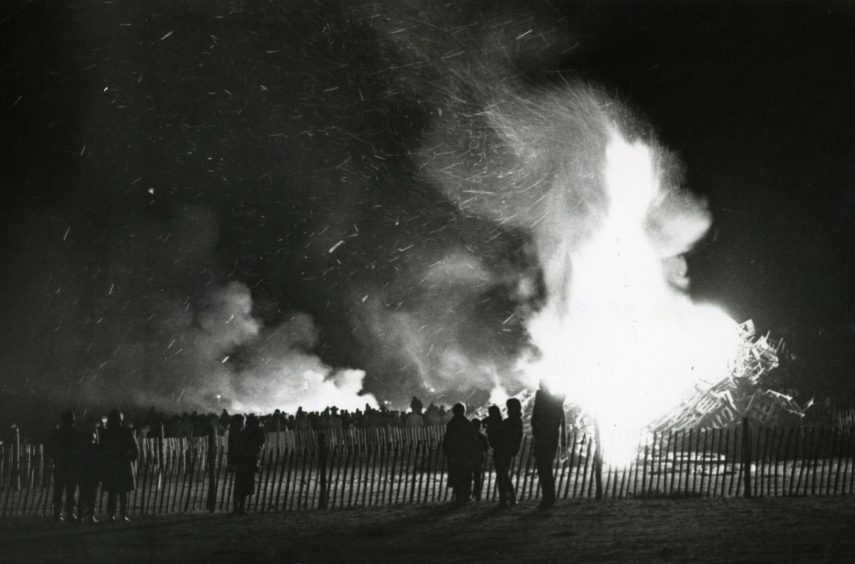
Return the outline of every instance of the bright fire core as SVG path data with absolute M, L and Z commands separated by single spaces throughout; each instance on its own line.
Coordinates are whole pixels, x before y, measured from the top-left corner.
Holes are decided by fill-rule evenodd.
M 644 225 L 650 208 L 662 194 L 652 149 L 642 142 L 629 142 L 613 130 L 602 169 L 608 200 L 608 213 L 588 240 L 569 252 L 570 280 L 564 296 L 550 296 L 550 303 L 533 319 L 529 329 L 543 356 L 526 370 L 534 380 L 544 380 L 549 387 L 567 393 L 567 402 L 579 405 L 598 422 L 606 447 L 605 457 L 613 463 L 630 461 L 642 429 L 677 405 L 689 387 L 702 382 L 715 382 L 725 376 L 739 346 L 736 325 L 720 308 L 694 304 L 684 292 L 670 283 L 663 265 L 664 257 L 658 252 Z

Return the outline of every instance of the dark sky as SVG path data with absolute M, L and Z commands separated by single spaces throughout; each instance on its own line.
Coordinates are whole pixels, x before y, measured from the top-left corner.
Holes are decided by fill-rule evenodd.
M 212 405 L 214 392 L 236 400 L 265 391 L 272 371 L 310 368 L 339 383 L 345 368 L 365 370 L 364 388 L 383 400 L 401 401 L 416 393 L 446 399 L 489 387 L 492 373 L 508 371 L 525 344 L 525 312 L 537 309 L 543 295 L 520 297 L 514 290 L 520 278 L 539 278 L 526 233 L 462 213 L 427 179 L 418 157 L 431 128 L 452 116 L 483 110 L 485 82 L 524 91 L 557 91 L 579 81 L 596 84 L 633 110 L 683 162 L 686 188 L 708 199 L 714 226 L 688 258 L 693 297 L 722 305 L 736 320 L 753 319 L 759 329 L 785 339 L 794 357 L 779 372 L 774 385 L 797 388 L 803 400 L 816 393 L 855 398 L 850 366 L 855 360 L 855 304 L 850 290 L 855 279 L 855 7 L 845 2 L 587 2 L 528 5 L 522 2 L 41 2 L 4 2 L 2 21 L 0 260 L 0 407 L 10 413 L 30 411 L 40 401 L 52 406 L 159 405 L 168 410 Z

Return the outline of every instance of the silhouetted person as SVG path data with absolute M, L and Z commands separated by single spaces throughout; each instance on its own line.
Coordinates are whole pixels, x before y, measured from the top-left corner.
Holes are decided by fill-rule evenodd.
M 452 407 L 452 418 L 447 424 L 443 444 L 444 452 L 447 458 L 448 474 L 448 486 L 452 488 L 454 501 L 456 505 L 461 505 L 469 501 L 471 482 L 471 457 L 477 446 L 476 434 L 472 425 L 465 415 L 465 405 L 458 403 Z
M 517 455 L 521 444 L 523 434 L 522 409 L 520 401 L 515 398 L 509 398 L 506 403 L 508 417 L 502 422 L 499 407 L 491 406 L 490 413 L 493 420 L 488 424 L 493 426 L 494 431 L 491 436 L 488 426 L 488 434 L 494 451 L 493 455 L 497 478 L 497 484 L 499 492 L 499 506 L 517 505 L 514 486 L 510 476 L 510 470 L 513 458 Z M 494 425 L 496 416 L 498 416 L 498 426 Z
M 535 396 L 531 422 L 535 458 L 542 497 L 539 507 L 545 509 L 553 505 L 555 501 L 555 484 L 552 466 L 557 452 L 560 432 L 564 422 L 564 396 L 548 388 L 542 379 L 539 388 Z
M 77 521 L 77 502 L 76 498 L 79 477 L 81 448 L 83 441 L 83 437 L 75 427 L 75 414 L 71 411 L 63 413 L 61 426 L 54 430 L 48 438 L 48 453 L 53 462 L 53 475 L 54 489 L 53 498 L 54 516 L 57 521 L 63 521 L 63 496 L 65 501 L 64 505 L 65 517 L 70 521 Z
M 162 438 L 163 435 L 162 422 L 155 409 L 153 406 L 151 406 L 144 420 L 144 426 L 149 427 L 147 438 Z
M 483 470 L 485 454 L 489 448 L 488 439 L 481 431 L 481 421 L 477 418 L 473 418 L 471 422 L 475 433 L 475 447 L 472 452 L 471 459 L 472 492 L 472 496 L 476 501 L 481 501 Z
M 227 452 L 227 472 L 235 472 L 238 465 L 241 436 L 241 432 L 244 430 L 246 418 L 241 414 L 236 414 L 231 416 L 228 427 L 229 431 L 228 435 Z
M 219 418 L 219 425 L 224 428 L 228 428 L 231 418 L 226 408 L 221 411 Z
M 109 413 L 106 427 L 101 437 L 104 468 L 103 483 L 104 490 L 108 491 L 108 512 L 113 523 L 120 518 L 126 522 L 130 520 L 127 514 L 127 492 L 135 490 L 135 479 L 133 463 L 138 457 L 139 451 L 136 439 L 131 430 L 125 427 L 123 414 L 119 410 L 114 410 Z M 119 516 L 116 512 L 117 498 L 119 503 Z
M 83 439 L 81 451 L 81 459 L 79 475 L 80 494 L 79 507 L 79 516 L 83 522 L 97 523 L 95 515 L 96 495 L 98 484 L 101 480 L 102 469 L 101 452 L 98 430 L 98 424 L 93 418 L 87 421 L 82 434 Z
M 501 434 L 502 420 L 501 411 L 499 407 L 495 405 L 491 405 L 488 409 L 488 416 L 482 421 L 482 425 L 485 427 L 489 446 L 495 450 L 498 446 Z
M 423 408 L 423 404 L 417 397 L 413 396 L 410 405 L 412 411 L 404 416 L 404 426 L 410 428 L 415 428 L 424 426 Z
M 246 498 L 254 493 L 256 484 L 255 475 L 260 469 L 261 457 L 265 440 L 258 418 L 254 414 L 247 417 L 244 430 L 240 432 L 237 446 L 234 489 L 234 502 L 233 513 L 237 515 L 246 515 Z

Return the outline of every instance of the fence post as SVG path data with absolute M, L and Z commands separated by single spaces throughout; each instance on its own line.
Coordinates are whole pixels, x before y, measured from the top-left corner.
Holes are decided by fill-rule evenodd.
M 318 505 L 319 509 L 323 509 L 327 508 L 328 500 L 327 477 L 327 470 L 328 448 L 327 441 L 325 433 L 318 433 L 318 448 L 320 491 Z
M 208 471 L 208 480 L 209 484 L 207 496 L 207 507 L 209 512 L 212 513 L 216 510 L 217 485 L 216 462 L 217 459 L 216 428 L 213 422 L 210 427 L 208 438 L 208 451 L 207 455 Z
M 603 500 L 602 475 L 603 459 L 601 437 L 599 425 L 598 421 L 595 421 L 595 437 L 596 445 L 594 457 L 594 463 L 595 493 L 595 500 Z
M 16 425 L 15 428 L 14 461 L 12 471 L 13 487 L 16 491 L 21 489 L 20 465 L 21 457 L 21 438 L 20 427 Z
M 744 487 L 744 497 L 749 498 L 753 497 L 752 496 L 751 457 L 752 459 L 751 444 L 751 440 L 749 422 L 747 417 L 743 417 L 742 422 L 742 429 L 743 433 L 742 442 L 742 456 Z

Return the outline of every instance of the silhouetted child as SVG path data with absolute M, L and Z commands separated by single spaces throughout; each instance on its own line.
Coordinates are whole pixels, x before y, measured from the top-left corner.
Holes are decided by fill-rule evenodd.
M 98 523 L 95 515 L 96 493 L 98 485 L 101 480 L 102 464 L 97 421 L 93 419 L 88 419 L 83 434 L 83 445 L 81 451 L 81 461 L 79 477 L 80 491 L 79 516 L 83 522 Z
M 476 436 L 475 448 L 473 450 L 471 460 L 472 490 L 472 497 L 479 502 L 481 498 L 483 475 L 483 470 L 485 455 L 489 448 L 488 438 L 481 431 L 481 421 L 477 418 L 473 418 L 471 422 Z

